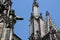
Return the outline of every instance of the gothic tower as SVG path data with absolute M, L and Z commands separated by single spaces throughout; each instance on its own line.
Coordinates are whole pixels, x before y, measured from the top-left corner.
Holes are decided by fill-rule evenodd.
M 42 14 L 41 12 L 39 16 L 39 12 L 38 8 L 39 6 L 37 0 L 34 0 L 32 10 L 30 21 L 30 40 L 34 40 L 32 39 L 37 40 L 38 37 L 40 37 L 40 38 L 44 36 L 45 34 L 45 25 L 42 15 Z M 43 31 L 43 29 L 44 29 L 44 30 Z
M 23 18 L 17 17 L 15 14 L 15 12 L 12 8 L 11 10 L 12 4 L 11 0 L 0 0 L 0 40 L 21 40 L 14 34 L 14 25 L 16 22 L 16 20 L 21 20 Z M 18 39 L 16 39 L 16 38 L 17 38 Z

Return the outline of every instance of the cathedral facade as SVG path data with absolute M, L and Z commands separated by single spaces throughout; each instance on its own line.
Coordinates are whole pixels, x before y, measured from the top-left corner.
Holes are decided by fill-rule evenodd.
M 50 16 L 48 11 L 46 11 L 46 21 L 44 21 L 42 14 L 41 12 L 39 16 L 39 12 L 38 8 L 39 6 L 37 0 L 34 0 L 33 4 L 32 11 L 30 19 L 30 36 L 29 40 L 60 40 L 60 32 L 57 28 L 57 27 L 52 20 Z
M 41 12 L 39 16 L 39 9 L 38 11 L 39 7 L 37 0 L 34 0 L 32 8 L 32 11 L 30 19 L 30 35 L 29 40 L 60 40 L 60 30 L 57 29 L 57 27 L 52 20 L 50 16 L 48 11 L 46 11 L 46 21 L 44 21 L 42 14 Z M 23 18 L 18 17 L 15 15 L 15 11 L 11 8 L 12 6 L 12 1 L 10 0 L 0 0 L 0 40 L 20 40 L 22 39 L 18 37 L 14 32 L 14 26 L 16 22 L 16 20 L 23 20 Z

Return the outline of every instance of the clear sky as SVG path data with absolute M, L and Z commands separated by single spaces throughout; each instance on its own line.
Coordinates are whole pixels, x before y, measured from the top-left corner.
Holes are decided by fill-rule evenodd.
M 12 0 L 13 4 L 12 7 L 15 11 L 15 13 L 16 15 L 24 18 L 24 20 L 20 21 L 22 20 L 18 21 L 17 22 L 15 25 L 14 33 L 18 35 L 22 40 L 28 40 L 29 36 L 29 25 L 30 23 L 29 22 L 32 10 L 32 6 L 33 0 Z M 39 12 L 42 12 L 44 19 L 46 18 L 45 13 L 46 15 L 46 11 L 49 11 L 51 17 L 54 22 L 57 26 L 58 30 L 60 27 L 59 28 L 60 24 L 60 0 L 38 0 L 39 6 Z

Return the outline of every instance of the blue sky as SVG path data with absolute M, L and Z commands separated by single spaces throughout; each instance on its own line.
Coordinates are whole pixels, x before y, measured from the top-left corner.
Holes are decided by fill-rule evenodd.
M 24 20 L 17 21 L 16 25 L 15 23 L 14 33 L 18 35 L 22 40 L 28 40 L 29 36 L 29 23 L 30 25 L 29 21 L 31 14 L 32 10 L 32 6 L 33 0 L 12 0 L 13 3 L 12 8 L 13 10 L 14 8 L 15 12 L 16 15 L 24 18 Z M 59 28 L 60 22 L 60 0 L 38 0 L 39 6 L 39 12 L 42 12 L 44 19 L 46 18 L 45 13 L 46 15 L 46 11 L 49 11 L 51 17 L 54 22 L 57 26 L 58 30 L 60 27 Z

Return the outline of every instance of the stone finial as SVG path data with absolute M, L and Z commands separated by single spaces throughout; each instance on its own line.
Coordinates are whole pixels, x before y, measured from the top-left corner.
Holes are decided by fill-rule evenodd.
M 35 3 L 37 0 L 34 0 Z
M 48 10 L 47 12 L 46 10 L 46 16 L 50 15 L 49 14 Z
M 40 14 L 40 18 L 43 19 L 42 14 L 41 12 Z
M 37 0 L 34 0 L 33 6 L 35 6 L 39 7 Z

